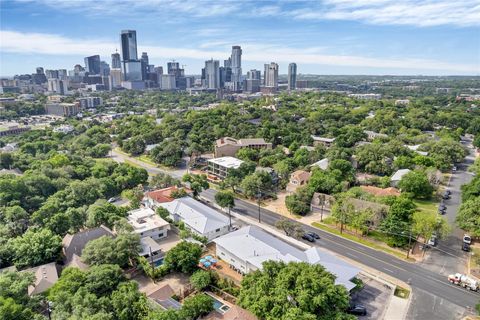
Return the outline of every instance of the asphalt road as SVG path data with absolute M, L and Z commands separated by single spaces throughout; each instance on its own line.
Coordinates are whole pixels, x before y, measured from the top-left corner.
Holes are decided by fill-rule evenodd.
M 457 171 L 452 172 L 452 176 L 449 183 L 448 188 L 452 193 L 450 199 L 444 201 L 447 208 L 446 213 L 444 216 L 452 227 L 452 233 L 444 240 L 440 240 L 435 248 L 427 253 L 422 263 L 423 266 L 431 270 L 444 275 L 450 274 L 454 272 L 466 273 L 466 265 L 469 254 L 461 250 L 462 241 L 464 232 L 456 226 L 455 219 L 461 204 L 461 186 L 470 182 L 473 177 L 472 173 L 468 171 L 468 167 L 475 161 L 475 153 L 473 148 L 470 148 L 469 154 L 461 164 L 457 165 Z M 472 141 L 468 141 L 463 145 L 467 145 Z
M 425 267 L 403 261 L 385 253 L 371 249 L 355 242 L 334 235 L 304 224 L 305 231 L 314 231 L 320 235 L 321 239 L 316 242 L 317 246 L 322 247 L 338 254 L 355 260 L 360 263 L 408 283 L 412 286 L 414 297 L 409 312 L 408 319 L 434 320 L 443 319 L 448 320 L 461 318 L 467 307 L 473 307 L 480 301 L 480 294 L 472 292 L 448 283 L 446 277 L 435 270 L 431 270 Z M 145 163 L 120 153 L 112 151 L 112 159 L 118 162 L 130 161 L 145 168 L 151 176 L 163 172 L 179 178 L 187 171 L 183 170 L 167 171 Z M 258 207 L 248 202 L 236 198 L 235 203 L 235 211 L 258 219 Z M 261 222 L 271 225 L 283 217 L 271 211 L 261 208 L 260 214 Z M 213 202 L 216 190 L 208 189 L 201 195 Z
M 457 286 L 450 284 L 444 276 L 415 264 L 403 261 L 385 253 L 367 247 L 352 241 L 334 235 L 308 225 L 303 225 L 305 231 L 312 231 L 318 233 L 322 239 L 317 241 L 315 245 L 322 247 L 338 254 L 344 256 L 396 278 L 408 283 L 412 286 L 417 297 L 421 298 L 426 294 L 423 299 L 427 300 L 432 298 L 438 302 L 438 307 L 453 305 L 459 306 L 458 311 L 463 313 L 464 308 L 476 306 L 480 299 L 480 294 L 466 290 Z M 236 199 L 234 210 L 238 213 L 258 219 L 258 206 L 242 200 Z M 260 222 L 274 226 L 276 222 L 284 217 L 274 212 L 261 208 L 260 211 Z M 422 318 L 417 318 L 426 320 L 433 319 L 453 319 L 450 312 L 452 308 L 448 307 L 445 311 L 431 312 L 426 308 L 428 312 L 422 313 Z M 205 198 L 214 203 L 215 190 L 209 189 L 200 194 Z M 420 289 L 417 296 L 416 288 Z

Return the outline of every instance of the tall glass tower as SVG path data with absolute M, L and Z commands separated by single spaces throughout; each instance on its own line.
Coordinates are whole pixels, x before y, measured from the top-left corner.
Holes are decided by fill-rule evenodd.
M 288 90 L 295 90 L 296 88 L 297 67 L 296 63 L 290 63 L 288 67 Z
M 121 44 L 122 60 L 123 70 L 124 76 L 126 81 L 142 81 L 142 74 L 141 63 L 138 59 L 137 50 L 137 39 L 135 30 L 122 30 L 120 36 Z

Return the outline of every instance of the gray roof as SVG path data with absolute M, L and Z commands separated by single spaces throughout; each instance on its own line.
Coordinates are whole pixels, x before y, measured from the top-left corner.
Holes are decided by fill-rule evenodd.
M 412 170 L 408 169 L 400 169 L 393 174 L 391 178 L 391 181 L 400 181 L 404 175 L 410 172 Z
M 170 202 L 162 203 L 158 204 L 168 210 L 173 215 L 178 215 L 185 224 L 199 233 L 204 234 L 211 232 L 229 225 L 229 220 L 226 216 L 194 199 L 189 197 L 183 197 Z
M 289 262 L 306 262 L 314 264 L 320 264 L 337 277 L 336 282 L 343 285 L 349 290 L 356 286 L 350 280 L 358 274 L 360 270 L 354 266 L 317 247 L 311 247 L 305 251 L 298 249 L 255 226 L 248 226 L 213 240 L 216 244 L 257 268 L 261 269 L 263 262 L 270 260 Z
M 86 245 L 89 241 L 97 239 L 103 236 L 107 236 L 114 237 L 113 232 L 108 228 L 102 225 L 102 226 L 95 228 L 76 233 L 72 235 L 70 234 L 65 235 L 62 242 L 67 263 L 73 259 L 73 255 L 81 256 L 82 252 Z
M 28 286 L 28 293 L 30 296 L 44 292 L 53 286 L 57 282 L 58 278 L 58 273 L 55 262 L 39 266 L 36 271 L 35 274 L 36 279 L 33 285 Z

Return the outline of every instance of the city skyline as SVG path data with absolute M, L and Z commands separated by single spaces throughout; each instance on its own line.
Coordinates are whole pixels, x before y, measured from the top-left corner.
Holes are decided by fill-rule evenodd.
M 46 0 L 41 1 L 14 1 L 2 2 L 1 18 L 0 75 L 5 76 L 30 72 L 40 65 L 46 69 L 71 68 L 89 56 L 100 55 L 102 61 L 110 62 L 110 55 L 119 49 L 118 30 L 137 30 L 138 53 L 147 52 L 151 64 L 165 67 L 168 61 L 174 59 L 186 65 L 185 74 L 198 74 L 208 59 L 223 61 L 229 54 L 233 45 L 242 46 L 242 70 L 262 69 L 262 65 L 274 61 L 279 63 L 279 74 L 287 74 L 289 62 L 298 63 L 298 73 L 313 74 L 478 75 L 480 71 L 478 29 L 480 10 L 473 0 L 452 4 L 446 1 L 408 1 L 416 11 L 388 0 L 368 1 L 332 0 L 323 1 L 309 7 L 306 2 L 246 2 L 241 5 L 228 1 L 220 3 L 202 2 L 202 6 L 190 1 L 176 1 L 139 3 L 127 1 L 113 2 L 109 1 L 81 3 Z M 138 18 L 148 9 L 151 14 Z M 136 10 L 126 10 L 130 4 Z M 168 10 L 169 15 L 162 14 L 162 10 Z M 375 18 L 369 19 L 368 14 Z

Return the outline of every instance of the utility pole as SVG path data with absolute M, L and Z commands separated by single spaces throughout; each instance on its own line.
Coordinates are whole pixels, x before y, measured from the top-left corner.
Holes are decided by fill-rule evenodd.
M 407 254 L 406 258 L 408 259 L 409 258 L 409 254 L 411 249 L 411 244 L 412 232 L 412 228 L 413 228 L 411 225 L 409 235 L 409 240 L 408 245 Z
M 260 205 L 261 193 L 259 187 L 258 189 L 257 196 L 258 212 L 258 222 L 261 223 L 261 210 Z

